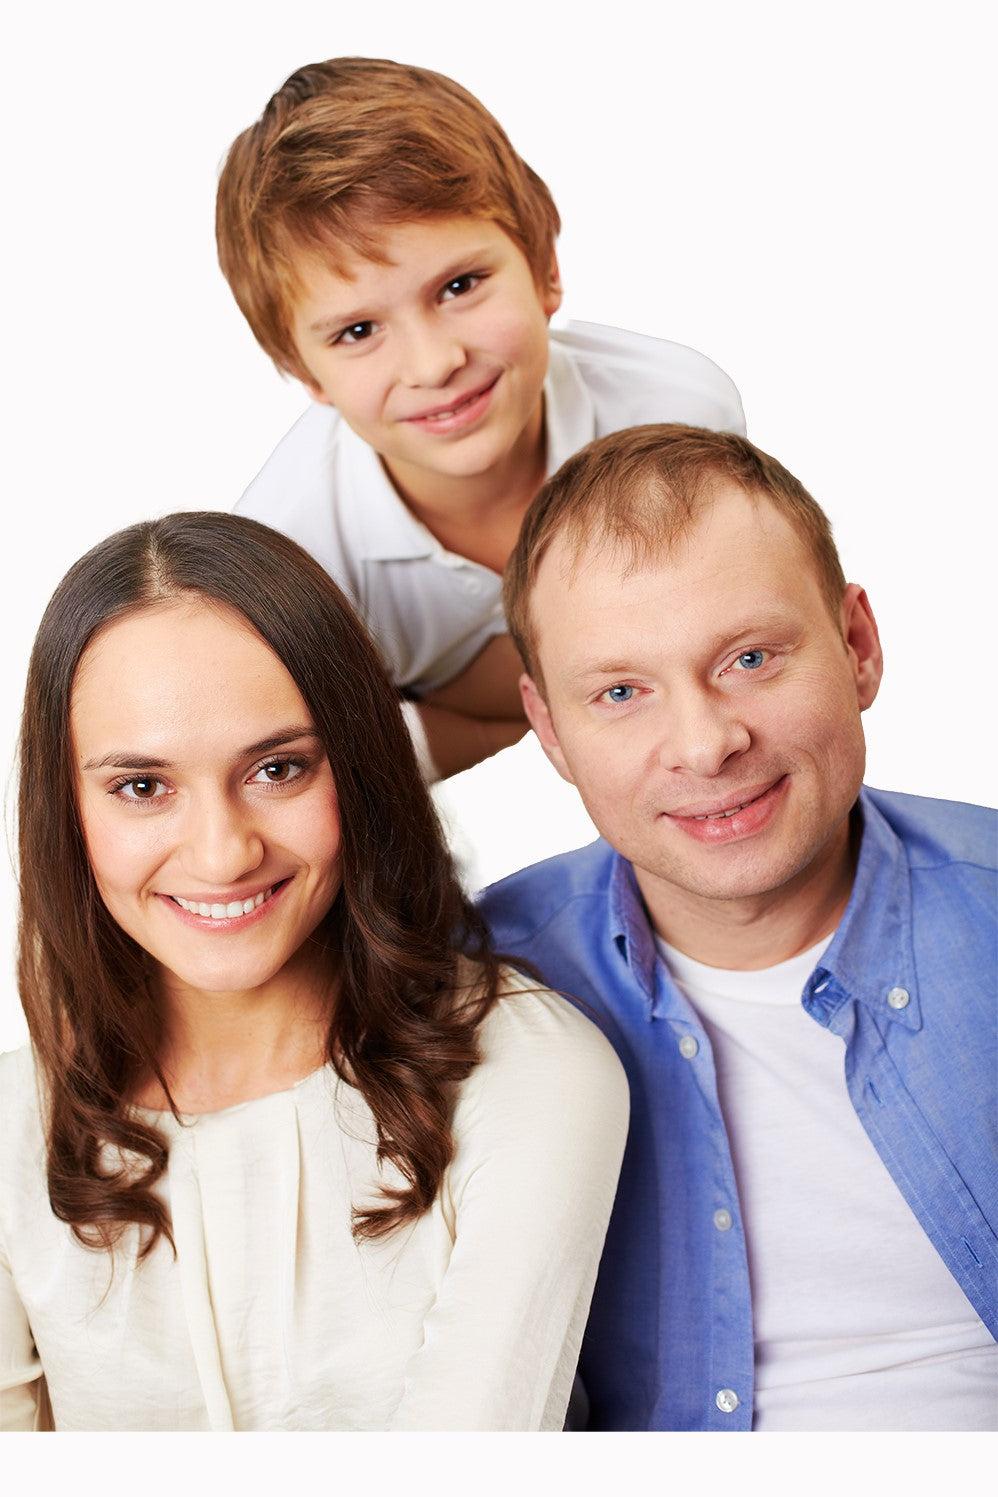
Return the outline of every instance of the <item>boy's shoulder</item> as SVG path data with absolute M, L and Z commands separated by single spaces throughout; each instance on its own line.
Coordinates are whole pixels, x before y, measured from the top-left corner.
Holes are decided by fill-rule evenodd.
M 745 433 L 745 420 L 739 393 L 732 379 L 706 355 L 682 344 L 636 332 L 591 323 L 571 321 L 551 332 L 552 371 L 556 377 L 559 360 L 570 363 L 590 394 L 595 407 L 596 437 L 644 423 L 669 421 Z

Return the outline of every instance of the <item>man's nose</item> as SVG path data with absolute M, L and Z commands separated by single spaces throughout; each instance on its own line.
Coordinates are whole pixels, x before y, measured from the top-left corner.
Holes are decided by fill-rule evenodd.
M 705 688 L 696 688 L 673 698 L 666 707 L 667 723 L 660 750 L 660 760 L 667 769 L 708 778 L 717 776 L 731 757 L 744 752 L 750 745 L 751 735 L 732 699 Z

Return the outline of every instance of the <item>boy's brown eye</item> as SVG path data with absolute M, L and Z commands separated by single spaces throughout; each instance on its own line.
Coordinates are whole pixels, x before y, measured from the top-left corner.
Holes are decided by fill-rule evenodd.
M 465 294 L 477 284 L 482 277 L 469 273 L 452 279 L 444 288 L 444 295 L 459 296 Z
M 353 324 L 338 334 L 335 340 L 336 343 L 350 343 L 362 341 L 371 335 L 374 325 L 369 320 Z

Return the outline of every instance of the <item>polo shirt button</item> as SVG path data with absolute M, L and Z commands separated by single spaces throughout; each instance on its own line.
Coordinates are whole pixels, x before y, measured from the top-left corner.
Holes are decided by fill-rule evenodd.
M 910 1000 L 910 995 L 908 991 L 902 987 L 894 987 L 889 992 L 887 996 L 888 1005 L 893 1009 L 898 1010 L 904 1009 L 908 1004 Z
M 699 1047 L 698 1042 L 694 1036 L 687 1034 L 682 1036 L 679 1042 L 679 1050 L 683 1058 L 690 1059 L 694 1058 L 698 1053 Z
M 730 1230 L 733 1224 L 733 1219 L 731 1213 L 726 1209 L 722 1208 L 717 1210 L 713 1213 L 713 1224 L 718 1231 L 723 1232 Z
M 724 1413 L 731 1413 L 735 1411 L 739 1405 L 739 1399 L 734 1390 L 723 1388 L 716 1394 L 715 1402 L 718 1409 Z

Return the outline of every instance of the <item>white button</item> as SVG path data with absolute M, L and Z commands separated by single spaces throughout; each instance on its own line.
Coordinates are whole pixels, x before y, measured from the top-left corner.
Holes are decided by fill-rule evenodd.
M 910 996 L 907 990 L 901 987 L 896 987 L 891 989 L 887 996 L 887 1001 L 890 1007 L 896 1010 L 900 1010 L 906 1007 L 910 1000 Z
M 699 1047 L 698 1042 L 694 1036 L 688 1034 L 682 1036 L 679 1042 L 679 1050 L 682 1056 L 687 1059 L 692 1059 L 697 1055 Z
M 740 1403 L 737 1394 L 731 1389 L 724 1388 L 718 1391 L 716 1395 L 715 1402 L 718 1409 L 724 1413 L 731 1413 L 735 1411 Z
M 727 1209 L 721 1208 L 714 1212 L 713 1217 L 713 1222 L 717 1230 L 723 1232 L 730 1230 L 733 1224 L 733 1220 L 731 1214 Z
M 472 595 L 477 595 L 481 593 L 482 585 L 479 579 L 472 577 L 468 577 L 464 579 L 465 590 Z

